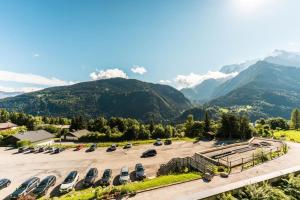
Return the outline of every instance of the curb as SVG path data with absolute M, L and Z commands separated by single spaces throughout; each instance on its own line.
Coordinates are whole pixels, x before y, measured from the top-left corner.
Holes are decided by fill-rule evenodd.
M 190 180 L 179 182 L 169 184 L 161 186 L 153 187 L 148 189 L 142 190 L 140 190 L 134 193 L 137 194 L 142 193 L 150 191 L 159 189 L 172 186 L 181 184 L 194 181 L 203 179 L 202 176 L 201 178 L 197 178 L 192 180 Z

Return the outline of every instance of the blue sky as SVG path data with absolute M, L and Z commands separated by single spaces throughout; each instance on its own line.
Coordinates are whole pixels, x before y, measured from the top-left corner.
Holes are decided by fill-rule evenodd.
M 204 77 L 223 76 L 216 72 L 222 65 L 240 62 L 251 59 L 265 56 L 275 49 L 283 49 L 297 52 L 300 47 L 300 28 L 299 24 L 300 14 L 299 10 L 300 1 L 296 0 L 166 0 L 100 0 L 96 1 L 90 0 L 85 1 L 77 0 L 46 0 L 42 1 L 34 0 L 0 0 L 0 90 L 28 89 L 68 84 L 113 76 L 118 76 L 141 79 L 145 81 L 158 82 L 162 80 L 176 87 L 182 87 L 176 78 L 191 79 L 195 78 L 199 83 Z

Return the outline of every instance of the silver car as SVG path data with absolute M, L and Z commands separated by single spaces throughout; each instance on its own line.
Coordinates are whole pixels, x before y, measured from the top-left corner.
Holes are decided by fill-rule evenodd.
M 121 172 L 120 170 L 120 175 L 119 180 L 120 184 L 125 184 L 129 182 L 130 180 L 130 176 L 128 167 L 122 167 Z

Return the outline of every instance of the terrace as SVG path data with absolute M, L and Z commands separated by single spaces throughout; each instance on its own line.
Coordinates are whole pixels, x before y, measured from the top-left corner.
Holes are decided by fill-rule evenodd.
M 270 154 L 281 151 L 281 150 L 284 145 L 282 141 L 270 139 L 262 138 L 253 138 L 247 142 L 238 143 L 219 147 L 213 148 L 199 153 L 208 158 L 213 160 L 213 161 L 230 168 L 238 166 L 252 161 L 259 156 Z

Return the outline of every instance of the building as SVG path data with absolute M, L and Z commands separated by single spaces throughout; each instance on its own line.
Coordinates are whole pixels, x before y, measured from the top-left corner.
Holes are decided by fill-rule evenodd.
M 20 133 L 10 136 L 6 139 L 6 142 L 13 145 L 16 145 L 18 141 L 22 141 L 27 140 L 25 141 L 30 141 L 32 145 L 42 146 L 51 145 L 54 143 L 54 138 L 56 137 L 52 134 L 44 130 L 39 130 L 35 131 L 30 131 L 22 133 Z
M 73 132 L 69 132 L 67 135 L 66 134 L 64 139 L 66 140 L 70 140 L 75 141 L 79 139 L 79 138 L 87 135 L 90 134 L 90 131 L 89 131 L 85 129 L 81 130 L 78 130 Z
M 8 130 L 17 128 L 18 126 L 17 125 L 10 122 L 5 122 L 7 123 L 0 123 L 0 131 L 4 130 Z

